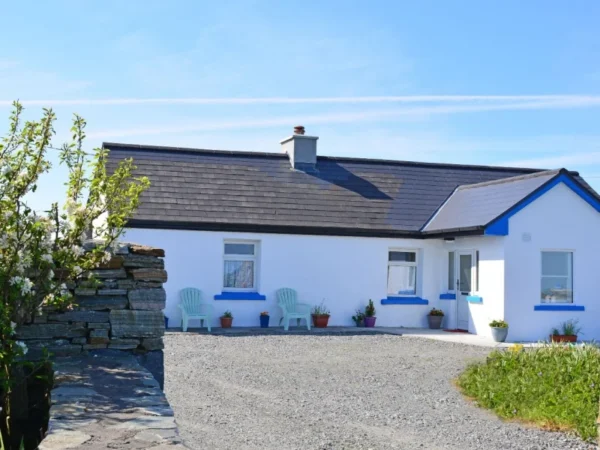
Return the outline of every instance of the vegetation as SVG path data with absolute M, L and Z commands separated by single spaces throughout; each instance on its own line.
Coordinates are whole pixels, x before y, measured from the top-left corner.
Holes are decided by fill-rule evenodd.
M 356 309 L 355 314 L 356 315 L 352 316 L 352 320 L 355 322 L 356 326 L 361 326 L 361 325 L 363 322 L 365 317 L 365 313 L 360 309 Z
M 322 316 L 329 316 L 330 314 L 330 310 L 325 306 L 324 301 L 320 303 L 322 304 L 313 307 L 311 312 L 313 315 Z
M 471 365 L 458 379 L 458 384 L 466 395 L 475 399 L 479 405 L 493 410 L 502 418 L 523 420 L 551 430 L 575 430 L 583 439 L 593 439 L 596 435 L 596 421 L 598 414 L 598 403 L 600 396 L 600 348 L 592 345 L 582 346 L 549 344 L 542 347 L 524 350 L 522 345 L 516 345 L 505 351 L 495 351 L 487 359 L 485 363 Z
M 375 307 L 373 301 L 370 299 L 368 304 L 366 308 L 365 309 L 365 316 L 368 317 L 374 317 L 376 313 Z
M 551 331 L 551 335 L 558 336 L 558 335 L 571 336 L 578 336 L 581 332 L 581 327 L 578 326 L 578 320 L 574 319 L 576 320 L 571 320 L 564 322 L 557 328 L 553 328 Z
M 269 316 L 269 312 L 268 311 L 264 311 L 260 313 L 260 316 Z
M 503 320 L 492 320 L 494 321 L 490 322 L 489 326 L 493 328 L 508 328 L 508 323 Z
M 229 318 L 233 319 L 233 316 L 231 311 L 230 310 L 226 310 L 221 317 L 224 318 Z
M 26 397 L 23 393 L 27 380 L 23 358 L 27 351 L 26 344 L 15 339 L 15 331 L 18 326 L 31 322 L 42 306 L 51 306 L 66 310 L 73 301 L 67 286 L 75 280 L 87 276 L 87 272 L 110 257 L 110 251 L 139 203 L 139 196 L 149 185 L 148 178 L 132 178 L 133 164 L 131 160 L 125 160 L 109 175 L 106 168 L 107 151 L 99 148 L 91 158 L 84 150 L 86 121 L 76 115 L 71 129 L 73 141 L 55 149 L 51 143 L 54 132 L 55 113 L 46 108 L 40 121 L 22 121 L 23 106 L 16 102 L 10 119 L 8 135 L 0 141 L 0 251 L 0 429 L 6 448 L 16 448 L 21 440 L 12 429 L 18 419 L 17 415 L 27 411 Z M 52 203 L 48 211 L 35 211 L 26 203 L 29 196 L 36 191 L 40 178 L 52 169 L 47 153 L 52 150 L 59 150 L 60 163 L 68 169 L 65 204 Z M 83 242 L 94 225 L 99 244 L 90 252 L 83 251 Z
M 444 316 L 444 312 L 442 310 L 434 308 L 433 307 L 429 313 L 430 316 Z

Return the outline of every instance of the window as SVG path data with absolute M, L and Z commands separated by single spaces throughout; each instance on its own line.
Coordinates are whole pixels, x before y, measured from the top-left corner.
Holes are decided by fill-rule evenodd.
M 417 255 L 415 251 L 397 251 L 395 250 L 388 253 L 388 295 L 416 295 L 417 267 Z
M 455 291 L 456 286 L 455 281 L 455 253 L 454 251 L 450 251 L 449 253 L 448 251 L 448 285 L 447 287 L 448 291 Z
M 573 303 L 573 253 L 564 251 L 542 251 L 542 258 L 541 283 L 541 299 L 542 303 Z
M 229 291 L 257 291 L 257 285 L 258 243 L 246 241 L 224 242 L 224 268 L 223 289 Z

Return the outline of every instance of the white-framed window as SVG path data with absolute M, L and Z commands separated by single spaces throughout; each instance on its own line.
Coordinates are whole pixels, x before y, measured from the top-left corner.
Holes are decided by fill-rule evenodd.
M 395 296 L 415 296 L 417 292 L 417 250 L 388 250 L 388 285 L 387 289 L 388 295 Z
M 224 241 L 223 283 L 223 291 L 230 291 L 253 292 L 258 291 L 257 281 L 259 268 L 258 266 L 259 260 L 259 243 L 255 241 L 229 240 Z
M 573 251 L 541 251 L 541 303 L 573 303 Z

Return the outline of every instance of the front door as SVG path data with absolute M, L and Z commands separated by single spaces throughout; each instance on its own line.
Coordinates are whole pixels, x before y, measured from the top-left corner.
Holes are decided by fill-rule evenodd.
M 467 300 L 467 296 L 471 295 L 473 275 L 473 265 L 474 261 L 473 252 L 458 252 L 458 264 L 457 287 L 457 328 L 463 330 L 468 330 L 469 326 L 469 306 Z

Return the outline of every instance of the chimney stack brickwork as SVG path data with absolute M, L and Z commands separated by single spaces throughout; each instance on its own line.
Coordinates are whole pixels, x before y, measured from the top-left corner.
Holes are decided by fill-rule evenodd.
M 294 127 L 294 134 L 280 142 L 282 146 L 283 151 L 288 154 L 292 168 L 297 170 L 306 171 L 316 170 L 317 160 L 317 143 L 318 137 L 314 136 L 306 136 L 304 126 L 299 125 Z

